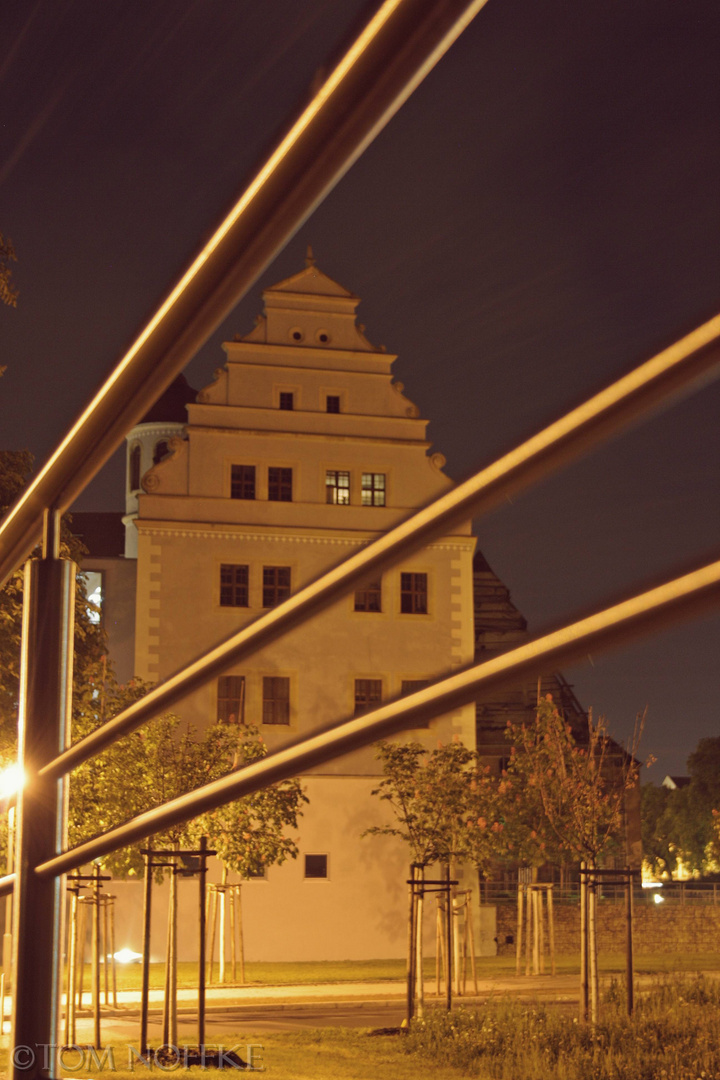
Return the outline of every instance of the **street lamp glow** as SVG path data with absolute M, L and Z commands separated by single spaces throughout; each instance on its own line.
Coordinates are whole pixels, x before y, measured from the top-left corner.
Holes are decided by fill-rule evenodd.
M 16 795 L 22 788 L 25 782 L 25 774 L 21 765 L 17 762 L 15 762 L 0 773 L 0 799 L 9 799 Z
M 120 963 L 125 963 L 136 962 L 142 959 L 142 954 L 135 952 L 127 947 L 120 950 L 114 954 L 114 959 Z
M 655 904 L 659 904 L 663 903 L 665 898 L 660 894 L 659 893 L 655 893 L 653 897 Z

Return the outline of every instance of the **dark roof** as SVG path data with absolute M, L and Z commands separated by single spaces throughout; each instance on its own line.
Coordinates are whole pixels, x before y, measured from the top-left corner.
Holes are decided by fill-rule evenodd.
M 141 423 L 159 422 L 164 423 L 187 423 L 186 405 L 195 402 L 197 393 L 188 383 L 185 377 L 182 373 L 170 385 L 144 416 Z
M 70 527 L 72 533 L 79 538 L 88 550 L 90 557 L 116 557 L 124 555 L 125 531 L 122 520 L 123 516 L 122 512 L 72 512 Z

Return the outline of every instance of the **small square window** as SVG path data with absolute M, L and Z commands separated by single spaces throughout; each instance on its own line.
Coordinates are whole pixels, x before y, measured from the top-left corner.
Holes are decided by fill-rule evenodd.
M 292 411 L 294 408 L 294 394 L 291 392 L 280 392 L 279 397 L 279 407 L 281 410 Z
M 326 411 L 329 413 L 340 413 L 340 397 L 337 395 L 326 395 Z
M 263 677 L 263 724 L 272 725 L 290 725 L 290 681 L 288 677 Z
M 386 505 L 386 474 L 374 473 L 363 473 L 361 481 L 361 503 L 365 506 L 382 506 Z
M 326 854 L 307 854 L 304 856 L 305 864 L 304 878 L 308 879 L 328 879 L 328 858 Z
M 222 564 L 220 570 L 220 605 L 228 607 L 247 607 L 249 603 L 249 569 L 247 565 Z
M 350 505 L 350 474 L 348 471 L 326 470 L 326 502 L 330 504 L 341 505 Z
M 268 470 L 268 500 L 273 501 L 292 501 L 292 468 L 282 468 L 270 467 Z
M 382 610 L 381 603 L 381 582 L 377 581 L 368 584 L 355 592 L 354 610 L 362 612 L 379 612 Z
M 256 471 L 255 466 L 247 465 L 231 465 L 231 498 L 236 499 L 255 499 L 255 485 Z
M 291 586 L 291 567 L 263 567 L 263 608 L 270 608 L 285 600 L 290 596 Z
M 359 716 L 371 710 L 381 702 L 382 690 L 382 680 L 376 679 L 357 679 L 355 682 L 355 699 L 354 716 Z
M 401 613 L 427 614 L 427 573 L 401 573 Z
M 217 719 L 219 723 L 225 723 L 240 724 L 244 722 L 245 680 L 245 676 L 220 676 L 217 681 Z

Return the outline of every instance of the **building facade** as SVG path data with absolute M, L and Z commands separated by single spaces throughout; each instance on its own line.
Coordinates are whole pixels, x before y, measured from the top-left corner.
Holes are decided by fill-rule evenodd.
M 264 310 L 250 333 L 225 344 L 226 364 L 188 406 L 186 427 L 149 417 L 128 436 L 127 555 L 137 557 L 135 674 L 152 683 L 162 680 L 450 488 L 442 455 L 430 452 L 425 421 L 392 376 L 393 356 L 371 344 L 356 320 L 357 298 L 320 271 L 310 257 L 304 270 L 264 292 Z M 469 523 L 361 587 L 277 643 L 252 656 L 179 704 L 175 712 L 200 729 L 218 720 L 256 725 L 271 749 L 418 688 L 440 674 L 472 662 L 474 652 L 472 562 L 475 543 Z M 361 836 L 369 826 L 386 822 L 384 805 L 370 794 L 380 774 L 371 746 L 324 765 L 302 779 L 309 800 L 301 824 L 299 858 L 242 887 L 249 957 L 269 960 L 391 957 L 405 954 L 407 850 L 393 839 Z M 433 746 L 456 737 L 475 747 L 475 708 L 469 705 L 406 735 Z

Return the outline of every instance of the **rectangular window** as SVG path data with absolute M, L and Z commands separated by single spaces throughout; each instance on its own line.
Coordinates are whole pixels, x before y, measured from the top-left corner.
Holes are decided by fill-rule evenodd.
M 263 608 L 270 608 L 285 600 L 290 596 L 291 586 L 291 567 L 263 567 Z
M 290 681 L 288 677 L 263 677 L 263 724 L 272 725 L 290 725 Z
M 245 676 L 220 676 L 217 681 L 217 719 L 219 723 L 225 723 L 240 724 L 244 722 L 245 680 Z
M 350 474 L 348 471 L 326 470 L 326 502 L 330 504 L 341 505 L 350 505 Z
M 429 680 L 402 680 L 401 685 L 401 695 L 404 696 L 415 693 L 429 685 Z
M 328 857 L 324 854 L 307 854 L 303 857 L 305 862 L 304 877 L 307 879 L 327 879 L 328 875 Z
M 284 468 L 270 467 L 268 470 L 268 499 L 271 501 L 292 501 L 292 468 Z
M 362 588 L 358 589 L 355 593 L 354 610 L 365 612 L 381 612 L 381 582 L 377 581 L 368 584 Z
M 248 565 L 221 564 L 220 573 L 220 605 L 231 607 L 247 607 L 249 603 L 249 570 Z
M 340 413 L 340 397 L 336 395 L 326 395 L 326 411 L 329 413 Z
M 384 506 L 386 503 L 386 475 L 378 473 L 363 473 L 361 483 L 361 504 L 367 506 Z
M 245 465 L 231 465 L 231 498 L 236 499 L 255 499 L 255 466 Z
M 359 716 L 371 710 L 380 703 L 382 692 L 382 680 L 376 679 L 355 679 L 355 701 L 354 716 Z
M 294 408 L 294 394 L 291 392 L 280 392 L 279 397 L 279 407 L 281 410 L 292 411 Z
M 406 573 L 402 572 L 401 577 L 401 613 L 427 614 L 427 573 Z

